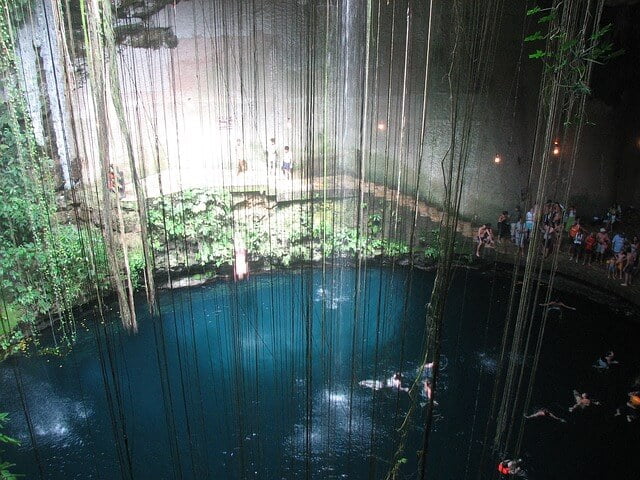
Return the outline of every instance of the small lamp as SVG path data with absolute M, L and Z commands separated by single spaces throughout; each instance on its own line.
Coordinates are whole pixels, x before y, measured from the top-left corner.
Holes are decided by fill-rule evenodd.
M 494 163 L 497 164 L 501 163 L 501 159 L 502 160 L 500 155 L 498 154 L 496 154 L 494 158 Z

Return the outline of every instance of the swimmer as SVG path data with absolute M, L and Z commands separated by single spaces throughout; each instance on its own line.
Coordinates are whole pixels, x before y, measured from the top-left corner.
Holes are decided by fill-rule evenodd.
M 563 423 L 566 423 L 566 420 L 556 416 L 546 408 L 542 408 L 530 415 L 524 415 L 524 418 L 528 419 L 542 417 L 546 417 L 551 418 L 555 420 L 557 420 Z
M 400 391 L 403 391 L 408 392 L 410 388 L 406 387 L 402 387 L 402 377 L 401 373 L 397 372 L 396 372 L 391 379 L 390 378 L 387 382 L 390 388 L 394 388 Z
M 427 379 L 424 380 L 423 385 L 423 393 L 427 400 L 427 401 L 431 401 L 433 396 L 433 389 L 432 385 L 431 380 L 427 378 Z M 435 406 L 439 405 L 437 401 L 433 400 L 433 405 Z M 422 407 L 426 406 L 426 402 L 424 402 L 420 404 Z
M 505 476 L 510 475 L 526 477 L 526 473 L 521 467 L 522 459 L 513 460 L 505 459 L 498 464 L 498 472 Z
M 408 392 L 410 388 L 402 386 L 402 375 L 397 371 L 392 377 L 384 381 L 376 380 L 363 380 L 357 383 L 361 386 L 366 388 L 370 388 L 374 390 L 380 390 L 384 388 L 394 388 L 403 391 Z
M 593 366 L 594 368 L 603 370 L 607 369 L 612 365 L 619 364 L 618 360 L 614 360 L 614 351 L 609 351 L 600 357 Z
M 540 306 L 547 307 L 547 310 L 558 310 L 558 312 L 561 308 L 565 308 L 571 310 L 576 310 L 576 308 L 567 305 L 562 302 L 556 301 L 551 301 L 547 303 L 543 303 L 539 304 Z
M 432 385 L 430 380 L 426 379 L 423 383 L 423 390 L 427 400 L 431 400 L 432 396 Z
M 625 417 L 627 422 L 631 423 L 638 418 L 638 407 L 640 407 L 640 392 L 636 391 L 628 392 L 629 399 L 624 407 L 618 408 L 614 416 L 621 416 L 621 408 L 624 408 L 626 410 Z
M 573 390 L 573 394 L 576 402 L 572 407 L 569 407 L 569 412 L 573 412 L 577 408 L 584 409 L 591 405 L 600 405 L 600 402 L 595 400 L 591 400 L 586 392 L 581 394 L 577 390 Z
M 419 375 L 424 378 L 427 377 L 431 376 L 433 368 L 435 364 L 435 362 L 427 362 L 422 365 L 416 369 L 418 375 Z
M 363 380 L 358 383 L 361 387 L 370 388 L 377 391 L 385 387 L 385 382 L 377 380 Z

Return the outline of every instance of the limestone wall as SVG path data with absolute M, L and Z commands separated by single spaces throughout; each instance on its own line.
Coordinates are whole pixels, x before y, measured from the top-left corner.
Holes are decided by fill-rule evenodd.
M 260 177 L 266 166 L 266 146 L 269 138 L 275 138 L 280 153 L 287 144 L 294 154 L 294 170 L 305 175 L 336 172 L 355 173 L 409 193 L 418 188 L 423 199 L 439 204 L 444 189 L 440 164 L 452 142 L 452 98 L 457 102 L 460 119 L 468 106 L 474 105 L 468 131 L 456 130 L 456 148 L 466 145 L 467 168 L 462 210 L 467 217 L 493 221 L 500 210 L 523 206 L 531 170 L 535 181 L 536 169 L 531 169 L 536 122 L 540 63 L 527 58 L 530 47 L 521 41 L 529 31 L 522 2 L 506 2 L 494 18 L 495 41 L 481 59 L 464 50 L 469 44 L 454 45 L 454 2 L 437 2 L 430 16 L 427 2 L 414 2 L 410 12 L 405 2 L 382 2 L 381 11 L 373 10 L 368 30 L 367 3 L 349 0 L 339 2 L 273 1 L 240 2 L 233 0 L 184 0 L 151 10 L 143 17 L 119 18 L 118 25 L 140 25 L 163 32 L 163 41 L 149 43 L 150 48 L 140 48 L 142 39 L 127 37 L 119 47 L 118 62 L 127 117 L 141 174 L 155 183 L 164 175 L 180 186 L 183 174 L 194 178 L 183 179 L 192 186 L 220 185 L 220 178 L 234 175 L 237 139 L 255 177 Z M 589 120 L 596 125 L 585 128 L 570 196 L 586 211 L 599 211 L 614 199 L 617 162 L 613 150 L 619 140 L 611 128 L 614 112 L 594 101 L 588 106 Z M 80 75 L 76 86 L 70 92 L 77 128 L 78 145 L 87 183 L 99 179 L 92 101 L 88 82 Z M 464 62 L 480 62 L 487 76 L 483 82 L 463 82 L 451 92 L 446 77 L 453 48 Z M 129 179 L 128 161 L 115 115 L 111 111 L 111 157 Z M 559 198 L 568 177 L 567 165 L 561 165 L 550 189 Z M 426 108 L 424 137 L 421 132 L 423 104 Z M 462 36 L 472 34 L 468 24 Z M 425 66 L 429 46 L 429 68 Z M 494 163 L 496 153 L 503 161 Z

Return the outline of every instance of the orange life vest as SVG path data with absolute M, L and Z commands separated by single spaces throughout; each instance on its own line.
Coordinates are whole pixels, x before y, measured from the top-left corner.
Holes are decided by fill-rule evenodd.
M 575 223 L 570 229 L 569 232 L 569 236 L 573 239 L 581 228 L 579 224 Z

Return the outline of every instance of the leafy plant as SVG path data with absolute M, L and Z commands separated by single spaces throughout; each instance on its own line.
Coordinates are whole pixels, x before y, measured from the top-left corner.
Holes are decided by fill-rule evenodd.
M 23 475 L 18 475 L 10 472 L 10 469 L 16 465 L 5 461 L 0 460 L 0 479 L 5 480 L 18 480 L 16 479 Z M 4 434 L 0 431 L 0 443 L 11 445 L 18 446 L 21 444 L 17 440 Z M 8 420 L 8 413 L 0 413 L 0 429 L 2 429 L 5 425 Z
M 572 89 L 575 93 L 588 95 L 592 92 L 588 84 L 588 63 L 603 64 L 614 58 L 623 54 L 624 50 L 620 49 L 616 50 L 614 45 L 608 38 L 612 28 L 611 23 L 603 27 L 595 25 L 590 34 L 585 34 L 584 28 L 576 31 L 570 31 L 556 21 L 561 15 L 563 6 L 562 1 L 553 7 L 543 9 L 539 5 L 527 10 L 527 16 L 537 17 L 537 25 L 547 25 L 546 31 L 538 30 L 524 38 L 524 42 L 545 42 L 545 46 L 537 48 L 534 52 L 529 54 L 529 58 L 542 60 L 547 70 L 561 77 L 562 86 Z

